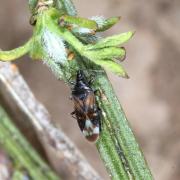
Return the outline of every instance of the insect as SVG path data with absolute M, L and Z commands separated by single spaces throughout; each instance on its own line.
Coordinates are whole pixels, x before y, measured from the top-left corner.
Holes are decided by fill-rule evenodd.
M 74 111 L 70 114 L 76 119 L 77 119 L 78 124 L 82 132 L 88 141 L 92 142 L 96 142 L 99 136 L 101 129 L 101 111 L 96 102 L 95 96 L 95 92 L 93 90 L 90 86 L 92 82 L 92 79 L 89 80 L 91 81 L 87 81 L 86 77 L 83 71 L 79 70 L 77 73 L 76 81 L 72 90 L 72 99 L 74 103 Z

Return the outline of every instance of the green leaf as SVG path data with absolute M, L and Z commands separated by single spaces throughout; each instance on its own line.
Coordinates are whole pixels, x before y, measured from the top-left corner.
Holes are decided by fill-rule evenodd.
M 96 59 L 111 59 L 118 58 L 123 59 L 125 57 L 126 53 L 125 49 L 124 48 L 112 47 L 109 47 L 105 48 L 99 49 L 87 51 L 86 56 L 87 57 L 96 63 Z
M 54 33 L 48 30 L 49 29 L 44 29 L 41 40 L 43 51 L 43 57 L 47 57 L 52 59 L 54 61 L 63 65 L 67 60 L 67 54 L 64 40 L 59 36 L 58 36 Z
M 89 44 L 88 49 L 95 49 L 108 47 L 119 46 L 128 41 L 134 34 L 135 33 L 131 31 L 129 32 L 124 33 L 117 35 L 116 35 L 109 37 L 103 39 L 99 41 L 94 45 L 90 45 Z
M 104 31 L 110 28 L 119 21 L 120 17 L 114 17 L 107 19 L 106 19 L 102 16 L 95 16 L 88 19 L 84 19 L 85 23 L 90 25 L 89 26 L 88 28 L 87 25 L 86 26 L 86 28 L 84 28 L 84 24 L 79 23 L 79 21 L 77 25 L 79 25 L 79 26 L 72 29 L 73 33 L 79 33 L 81 36 L 86 35 L 90 35 L 92 36 L 96 33 L 94 32 L 99 32 Z M 96 22 L 96 24 L 93 23 Z M 94 22 L 91 22 L 92 21 Z
M 63 15 L 65 16 L 63 16 L 59 19 L 65 21 L 65 23 L 67 23 L 79 26 L 80 27 L 87 28 L 95 30 L 97 29 L 97 23 L 93 20 L 88 19 L 86 18 L 78 17 Z
M 58 67 L 60 66 L 65 69 L 66 66 L 68 65 L 67 54 L 64 41 L 60 36 L 58 36 L 47 29 L 45 29 L 42 35 L 41 43 L 42 49 L 43 54 L 42 59 L 45 64 L 50 67 L 53 73 L 59 78 L 63 76 L 64 72 L 60 71 L 58 71 Z
M 95 32 L 95 30 L 93 29 L 86 28 L 74 27 L 76 28 L 72 28 L 73 35 L 74 33 L 75 35 L 75 36 L 79 38 L 89 36 L 94 36 Z
M 92 20 L 96 21 L 96 22 L 98 25 L 98 30 L 97 28 L 96 32 L 100 32 L 105 31 L 109 29 L 117 23 L 119 22 L 120 18 L 121 17 L 113 17 L 106 19 L 102 16 L 95 16 L 91 18 Z
M 128 74 L 127 73 L 123 67 L 121 67 L 123 66 L 111 60 L 96 60 L 95 63 L 105 68 L 106 69 L 107 69 L 116 74 L 119 76 L 123 77 L 124 78 L 129 78 Z

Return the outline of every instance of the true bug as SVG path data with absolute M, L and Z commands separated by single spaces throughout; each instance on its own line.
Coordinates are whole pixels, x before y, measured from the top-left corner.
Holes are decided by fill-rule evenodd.
M 72 99 L 74 103 L 74 111 L 71 113 L 73 117 L 77 119 L 78 124 L 82 132 L 88 141 L 93 142 L 94 142 L 98 139 L 101 129 L 101 111 L 96 102 L 95 93 L 91 87 L 92 80 L 91 78 L 88 82 L 85 75 L 83 71 L 79 70 L 77 73 L 76 81 L 72 90 Z

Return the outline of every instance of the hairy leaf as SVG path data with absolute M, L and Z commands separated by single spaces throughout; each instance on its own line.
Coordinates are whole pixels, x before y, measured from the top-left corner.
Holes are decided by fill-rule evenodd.
M 43 49 L 45 56 L 47 56 L 51 58 L 53 58 L 51 59 L 58 63 L 62 63 L 63 65 L 64 61 L 67 61 L 67 52 L 66 52 L 64 40 L 59 36 L 57 36 L 53 33 L 48 30 L 45 30 L 42 37 L 42 44 L 44 49 Z
M 108 47 L 119 46 L 128 41 L 134 34 L 135 33 L 131 31 L 129 32 L 124 33 L 117 35 L 116 35 L 109 37 L 103 39 L 98 42 L 94 45 L 90 45 L 89 44 L 88 49 L 92 49 L 101 48 Z
M 61 19 L 67 23 L 74 25 L 77 25 L 79 27 L 92 29 L 96 30 L 97 28 L 97 24 L 94 20 L 86 19 L 88 18 L 77 17 L 64 15 L 64 16 L 61 17 L 60 19 Z
M 120 17 L 114 17 L 107 19 L 106 19 L 102 16 L 95 16 L 90 19 L 94 20 L 98 25 L 98 27 L 96 31 L 98 32 L 105 31 L 110 28 L 117 23 L 120 19 Z
M 126 78 L 128 78 L 128 75 L 125 70 L 122 66 L 122 65 L 119 64 L 111 60 L 96 60 L 96 64 L 100 65 L 106 69 L 107 69 L 116 74 L 119 76 Z
M 101 59 L 101 60 L 118 58 L 123 59 L 126 54 L 125 49 L 123 48 L 113 47 L 110 47 L 106 48 L 98 49 L 87 51 L 87 57 L 96 62 L 96 59 Z

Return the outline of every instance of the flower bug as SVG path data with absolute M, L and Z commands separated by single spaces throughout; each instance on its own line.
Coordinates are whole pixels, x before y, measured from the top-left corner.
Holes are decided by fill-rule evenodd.
M 82 132 L 88 141 L 92 142 L 96 142 L 99 136 L 101 129 L 101 111 L 96 102 L 95 93 L 91 87 L 92 80 L 91 78 L 88 82 L 85 75 L 83 71 L 79 70 L 77 73 L 76 81 L 72 90 L 72 99 L 74 103 L 74 111 L 70 114 L 76 119 L 77 119 L 78 124 Z

